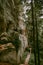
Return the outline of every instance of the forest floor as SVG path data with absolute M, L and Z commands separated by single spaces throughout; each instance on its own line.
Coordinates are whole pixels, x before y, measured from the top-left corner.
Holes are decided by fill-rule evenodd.
M 13 65 L 9 63 L 8 63 L 0 62 L 0 65 Z

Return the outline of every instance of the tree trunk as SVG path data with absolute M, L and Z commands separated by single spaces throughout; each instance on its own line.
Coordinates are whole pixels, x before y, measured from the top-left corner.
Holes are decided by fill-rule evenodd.
M 23 12 L 21 11 L 24 11 L 22 5 L 20 10 L 19 17 L 19 33 L 20 31 L 19 35 L 19 39 L 21 42 L 21 43 L 18 53 L 18 63 L 20 61 L 24 52 L 26 48 L 27 46 L 28 48 L 28 44 L 27 35 L 26 33 L 27 33 L 26 29 L 26 25 L 25 25 L 22 15 L 23 17 Z

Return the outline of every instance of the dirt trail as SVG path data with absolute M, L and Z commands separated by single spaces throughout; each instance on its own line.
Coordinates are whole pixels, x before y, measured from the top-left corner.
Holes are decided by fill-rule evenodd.
M 8 63 L 0 62 L 0 65 L 13 65 L 9 63 Z

